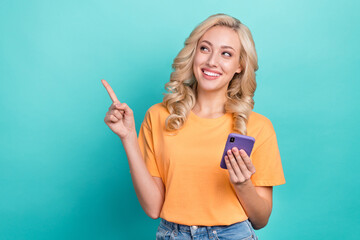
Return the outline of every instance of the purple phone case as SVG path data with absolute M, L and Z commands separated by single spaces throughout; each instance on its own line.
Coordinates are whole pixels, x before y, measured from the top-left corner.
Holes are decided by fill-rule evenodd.
M 246 152 L 249 157 L 250 155 L 254 145 L 255 139 L 252 137 L 234 133 L 230 133 L 228 137 L 227 141 L 225 145 L 224 152 L 221 160 L 220 167 L 224 169 L 227 169 L 224 157 L 228 154 L 227 153 L 228 150 L 234 148 L 232 147 L 237 147 L 239 150 L 242 149 Z M 234 142 L 230 142 L 230 140 L 233 136 L 235 140 Z

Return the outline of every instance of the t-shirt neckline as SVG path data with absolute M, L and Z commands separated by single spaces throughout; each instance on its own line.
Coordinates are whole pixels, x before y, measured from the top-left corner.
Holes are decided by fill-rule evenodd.
M 199 121 L 205 123 L 214 123 L 219 122 L 227 118 L 229 114 L 230 113 L 226 113 L 219 117 L 215 118 L 204 118 L 197 115 L 191 110 L 190 111 L 190 117 L 191 117 L 197 121 Z

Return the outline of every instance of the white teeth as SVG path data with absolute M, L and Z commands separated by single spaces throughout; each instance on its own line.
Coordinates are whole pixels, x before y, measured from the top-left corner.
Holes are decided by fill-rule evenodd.
M 204 72 L 206 75 L 213 76 L 220 76 L 220 74 L 218 74 L 210 72 L 204 70 Z

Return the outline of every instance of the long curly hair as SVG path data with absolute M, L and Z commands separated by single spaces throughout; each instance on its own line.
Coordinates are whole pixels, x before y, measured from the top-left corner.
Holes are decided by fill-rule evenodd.
M 226 94 L 227 100 L 225 104 L 225 111 L 233 115 L 234 124 L 233 129 L 243 135 L 247 134 L 246 124 L 249 116 L 254 106 L 254 102 L 253 98 L 256 87 L 255 72 L 258 68 L 255 46 L 250 30 L 237 19 L 225 14 L 216 14 L 209 17 L 198 25 L 191 33 L 189 37 L 185 40 L 185 46 L 177 55 L 172 65 L 173 71 L 170 76 L 170 81 L 164 85 L 167 92 L 164 94 L 163 103 L 170 113 L 165 122 L 165 126 L 166 130 L 172 132 L 180 129 L 186 121 L 189 114 L 196 102 L 197 96 L 197 81 L 193 72 L 193 63 L 199 39 L 203 36 L 206 31 L 212 27 L 219 25 L 229 27 L 237 32 L 241 43 L 240 56 L 239 60 L 242 71 L 239 73 L 235 73 L 229 84 Z

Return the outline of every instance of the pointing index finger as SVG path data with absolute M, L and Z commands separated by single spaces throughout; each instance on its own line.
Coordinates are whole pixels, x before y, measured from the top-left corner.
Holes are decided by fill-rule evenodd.
M 107 82 L 107 81 L 103 79 L 104 80 L 101 80 L 102 83 L 106 89 L 110 97 L 114 104 L 116 101 L 116 103 L 120 103 L 121 102 L 117 99 L 116 95 L 111 87 Z

